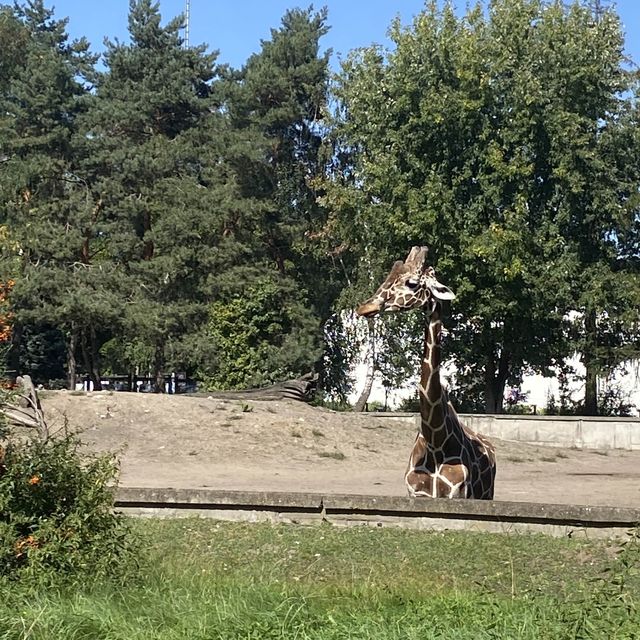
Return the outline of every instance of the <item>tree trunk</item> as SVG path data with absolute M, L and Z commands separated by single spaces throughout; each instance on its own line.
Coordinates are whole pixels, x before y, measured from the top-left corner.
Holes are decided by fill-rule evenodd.
M 163 372 L 164 360 L 164 348 L 162 344 L 156 344 L 154 362 L 154 374 L 153 393 L 164 393 L 164 376 Z
M 498 364 L 498 368 L 497 373 L 493 353 L 487 355 L 485 366 L 485 413 L 490 414 L 499 414 L 503 413 L 504 392 L 508 375 L 509 363 L 509 354 L 505 349 L 501 349 Z
M 496 413 L 496 392 L 494 384 L 495 378 L 495 364 L 492 351 L 486 357 L 484 374 L 485 398 L 485 414 L 491 414 Z
M 598 415 L 597 380 L 597 368 L 594 356 L 597 345 L 597 335 L 596 312 L 595 310 L 586 312 L 585 319 L 585 341 L 584 352 L 582 355 L 582 362 L 585 367 L 586 372 L 585 377 L 585 391 L 583 413 L 584 415 L 593 416 Z
M 15 323 L 12 328 L 9 349 L 7 355 L 7 374 L 10 379 L 14 380 L 21 375 L 20 364 L 20 353 L 23 331 L 23 327 L 20 323 Z
M 99 350 L 95 327 L 92 324 L 89 329 L 89 353 L 91 365 L 91 374 L 94 384 L 94 390 L 102 390 Z
M 78 338 L 77 328 L 73 322 L 71 326 L 68 338 L 67 347 L 67 381 L 69 390 L 75 390 L 77 377 L 76 357 L 75 356 Z
M 82 333 L 81 348 L 85 367 L 93 384 L 93 390 L 98 391 L 102 390 L 101 376 L 98 358 L 95 329 L 92 325 L 89 329 L 84 329 Z
M 364 387 L 353 408 L 354 412 L 363 412 L 368 401 L 373 385 L 375 374 L 375 343 L 374 320 L 368 318 L 368 343 L 366 359 L 367 369 L 365 379 Z
M 585 362 L 586 371 L 585 384 L 585 393 L 583 415 L 590 416 L 594 416 L 598 415 L 597 382 L 597 376 L 595 367 L 589 362 Z
M 495 395 L 493 385 L 489 382 L 485 381 L 485 414 L 496 414 Z

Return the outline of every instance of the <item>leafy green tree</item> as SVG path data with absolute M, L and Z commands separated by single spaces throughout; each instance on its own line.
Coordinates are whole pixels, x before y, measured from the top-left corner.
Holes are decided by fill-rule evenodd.
M 598 137 L 597 144 L 602 157 L 589 167 L 587 197 L 576 225 L 578 231 L 574 249 L 580 261 L 580 276 L 577 280 L 576 297 L 580 314 L 576 319 L 576 350 L 581 353 L 586 372 L 583 410 L 588 416 L 604 411 L 606 398 L 597 398 L 598 378 L 607 378 L 617 368 L 640 357 L 640 213 L 640 197 L 638 191 L 640 180 L 640 121 L 637 106 L 629 109 L 625 100 L 621 110 L 622 115 L 608 124 Z M 593 193 L 591 179 L 598 180 L 599 188 Z
M 606 379 L 617 366 L 640 355 L 640 318 L 637 310 L 640 303 L 640 285 L 637 248 L 639 199 L 637 186 L 640 182 L 637 110 L 628 95 L 637 90 L 633 75 L 624 69 L 623 38 L 618 16 L 603 3 L 590 2 L 586 11 L 573 10 L 583 28 L 575 30 L 576 48 L 592 51 L 593 62 L 587 65 L 581 77 L 572 80 L 566 95 L 570 107 L 565 108 L 556 133 L 561 143 L 554 153 L 562 163 L 558 178 L 565 195 L 557 217 L 559 227 L 576 267 L 571 289 L 574 315 L 572 330 L 574 345 L 586 370 L 583 414 L 594 415 L 605 409 L 606 398 L 597 398 L 598 377 Z
M 327 189 L 326 201 L 351 248 L 364 254 L 356 288 L 367 290 L 368 272 L 381 270 L 414 244 L 427 244 L 440 278 L 456 291 L 448 346 L 457 367 L 457 397 L 463 397 L 466 384 L 481 380 L 485 411 L 501 412 L 505 385 L 517 386 L 526 370 L 547 373 L 573 350 L 568 312 L 583 307 L 579 295 L 588 289 L 581 235 L 587 232 L 612 249 L 619 230 L 629 225 L 629 207 L 620 206 L 634 179 L 630 164 L 618 155 L 619 167 L 606 171 L 607 145 L 624 106 L 623 92 L 630 87 L 623 66 L 621 26 L 612 12 L 596 22 L 587 8 L 530 0 L 493 0 L 485 13 L 479 5 L 459 18 L 448 4 L 441 10 L 431 1 L 407 30 L 394 22 L 390 32 L 396 48 L 389 53 L 375 47 L 354 52 L 344 64 L 335 90 L 340 106 L 336 136 L 351 163 Z
M 331 406 L 346 407 L 348 403 L 348 397 L 354 388 L 353 364 L 357 359 L 361 349 L 361 344 L 354 329 L 354 313 L 342 312 L 344 313 L 334 313 L 327 321 L 324 326 L 323 352 L 319 367 L 322 386 L 319 400 L 328 402 Z
M 275 273 L 269 276 L 259 276 L 246 283 L 243 292 L 232 297 L 223 296 L 211 305 L 211 317 L 209 335 L 218 356 L 209 374 L 203 370 L 201 377 L 208 388 L 252 388 L 296 377 L 309 366 L 309 361 L 318 356 L 318 344 L 313 340 L 316 321 L 305 300 L 300 298 L 295 283 L 290 281 L 288 291 L 283 285 L 282 277 Z

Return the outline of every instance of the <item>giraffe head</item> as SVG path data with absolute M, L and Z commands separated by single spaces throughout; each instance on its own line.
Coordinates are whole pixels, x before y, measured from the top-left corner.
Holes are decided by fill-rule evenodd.
M 452 291 L 436 279 L 434 269 L 426 264 L 427 247 L 421 247 L 413 246 L 405 261 L 395 262 L 389 274 L 373 296 L 358 306 L 356 310 L 357 314 L 366 317 L 372 317 L 383 311 L 390 312 L 405 311 L 417 308 L 424 308 L 430 315 L 434 311 L 440 300 L 450 300 L 455 297 Z

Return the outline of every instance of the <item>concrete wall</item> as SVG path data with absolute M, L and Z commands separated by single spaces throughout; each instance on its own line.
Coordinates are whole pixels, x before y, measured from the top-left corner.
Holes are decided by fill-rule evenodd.
M 581 449 L 611 449 L 640 450 L 640 418 L 617 418 L 595 417 L 514 415 L 488 415 L 460 414 L 460 418 L 466 426 L 475 431 L 504 440 L 516 441 L 545 446 L 566 447 L 573 447 Z M 377 418 L 386 417 L 390 420 L 414 420 L 418 424 L 419 416 L 415 414 L 405 414 L 377 413 Z
M 633 450 L 640 449 L 640 420 L 636 418 L 611 418 L 589 417 L 549 416 L 481 415 L 465 415 L 461 417 L 468 427 L 479 432 L 502 439 L 556 447 L 575 447 L 581 449 L 618 449 Z
M 115 504 L 118 510 L 133 515 L 156 517 L 172 517 L 195 516 L 237 521 L 314 524 L 389 526 L 442 530 L 455 529 L 501 532 L 540 532 L 557 536 L 570 536 L 579 533 L 589 537 L 624 537 L 640 520 L 640 509 L 498 501 L 458 500 L 381 496 L 275 492 L 228 491 L 207 489 L 142 488 L 122 487 L 117 490 Z

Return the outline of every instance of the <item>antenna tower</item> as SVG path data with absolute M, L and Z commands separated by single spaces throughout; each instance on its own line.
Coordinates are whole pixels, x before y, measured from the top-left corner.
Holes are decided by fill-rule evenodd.
M 186 0 L 185 13 L 185 28 L 184 47 L 189 49 L 190 20 L 190 4 L 191 4 L 190 0 Z

